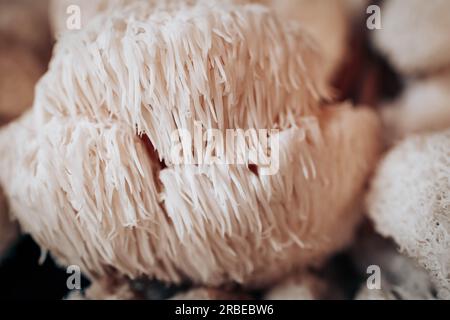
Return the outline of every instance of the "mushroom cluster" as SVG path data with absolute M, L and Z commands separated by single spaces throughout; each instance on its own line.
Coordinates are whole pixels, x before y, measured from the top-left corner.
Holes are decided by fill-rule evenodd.
M 450 298 L 450 61 L 449 57 L 450 9 L 448 0 L 421 1 L 319 0 L 0 0 L 0 239 L 0 275 L 23 240 L 38 244 L 42 255 L 62 268 L 75 266 L 90 282 L 82 291 L 66 291 L 65 299 L 423 299 Z M 382 29 L 368 30 L 364 17 L 369 5 L 380 5 Z M 381 270 L 376 291 L 369 285 L 368 270 Z M 403 84 L 402 92 L 387 88 L 393 81 Z
M 387 143 L 392 147 L 381 163 L 372 184 L 367 202 L 368 212 L 378 232 L 387 237 L 391 237 L 406 254 L 412 257 L 432 275 L 440 297 L 450 299 L 450 152 L 450 72 L 450 60 L 448 35 L 450 31 L 450 2 L 441 0 L 423 1 L 417 0 L 409 1 L 407 6 L 402 0 L 391 0 L 383 3 L 384 24 L 383 29 L 374 33 L 374 44 L 404 78 L 405 88 L 398 98 L 385 104 L 381 110 Z

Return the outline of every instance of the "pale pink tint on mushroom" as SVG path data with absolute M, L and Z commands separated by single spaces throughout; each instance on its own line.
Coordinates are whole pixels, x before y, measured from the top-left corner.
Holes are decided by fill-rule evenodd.
M 78 264 L 90 278 L 99 278 L 113 272 L 133 278 L 143 276 L 176 283 L 185 281 L 212 286 L 236 282 L 248 287 L 262 287 L 275 282 L 292 269 L 320 263 L 327 257 L 348 244 L 360 219 L 359 200 L 365 184 L 379 153 L 379 124 L 376 115 L 367 108 L 355 109 L 349 105 L 332 106 L 322 109 L 321 102 L 327 95 L 326 84 L 321 81 L 321 64 L 312 40 L 296 25 L 282 22 L 266 7 L 258 5 L 237 5 L 230 2 L 202 1 L 186 3 L 179 1 L 154 5 L 140 1 L 96 17 L 81 32 L 65 34 L 56 46 L 50 69 L 39 84 L 33 111 L 0 132 L 0 150 L 9 150 L 6 157 L 0 159 L 0 180 L 11 203 L 12 210 L 26 232 L 64 264 Z M 169 133 L 181 128 L 193 133 L 195 120 L 204 127 L 221 130 L 237 128 L 277 128 L 280 142 L 279 172 L 271 176 L 260 175 L 247 165 L 175 166 L 165 162 L 173 148 Z M 147 136 L 159 158 L 150 157 L 148 147 L 138 135 Z
M 304 272 L 296 275 L 290 276 L 273 287 L 269 291 L 265 293 L 264 298 L 266 300 L 319 300 L 325 297 L 330 288 L 324 280 L 308 272 Z
M 41 58 L 46 58 L 50 47 L 50 39 L 48 17 L 48 0 L 2 0 L 0 3 L 0 43 L 3 49 L 8 47 L 10 43 L 20 44 L 23 49 Z
M 280 16 L 284 20 L 291 20 L 298 24 L 314 37 L 322 55 L 324 65 L 323 70 L 323 76 L 325 81 L 330 81 L 337 71 L 344 59 L 349 38 L 351 24 L 351 20 L 346 3 L 340 0 L 316 0 L 312 1 L 308 0 L 268 0 L 264 2 L 269 4 Z
M 369 215 L 374 222 L 377 230 L 382 235 L 393 238 L 402 251 L 416 260 L 429 271 L 439 289 L 440 298 L 450 298 L 450 284 L 449 280 L 450 260 L 449 248 L 450 244 L 450 130 L 438 133 L 413 136 L 406 139 L 390 151 L 382 162 L 373 181 L 367 201 Z
M 385 105 L 381 108 L 383 122 L 385 126 L 387 139 L 390 141 L 394 141 L 416 133 L 425 133 L 435 131 L 444 130 L 450 127 L 450 73 L 446 72 L 433 75 L 423 79 L 419 79 L 410 81 L 402 94 L 396 100 Z

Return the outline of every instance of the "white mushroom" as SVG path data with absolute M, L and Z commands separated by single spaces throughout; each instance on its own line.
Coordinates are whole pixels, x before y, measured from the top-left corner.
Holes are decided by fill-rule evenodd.
M 375 46 L 386 56 L 397 70 L 406 74 L 417 74 L 430 73 L 443 68 L 450 66 L 450 41 L 448 41 L 448 35 L 450 32 L 450 2 L 446 0 L 431 0 L 427 1 L 417 0 L 389 0 L 384 2 L 381 8 L 382 18 L 382 29 L 372 31 Z
M 423 133 L 442 130 L 450 127 L 450 73 L 445 73 L 432 76 L 427 78 L 410 82 L 403 93 L 395 101 L 384 106 L 382 110 L 382 115 L 386 130 L 386 136 L 389 141 L 394 141 L 415 133 Z
M 105 15 L 100 14 L 80 32 L 64 34 L 57 46 L 49 71 L 39 83 L 33 111 L 0 132 L 0 150 L 9 150 L 0 161 L 0 180 L 10 201 L 11 209 L 25 230 L 64 264 L 78 264 L 91 279 L 105 276 L 112 266 L 119 274 L 133 278 L 144 276 L 174 283 L 187 281 L 211 287 L 235 281 L 249 288 L 270 285 L 292 269 L 319 263 L 329 255 L 347 245 L 361 216 L 357 208 L 364 185 L 378 156 L 379 124 L 376 115 L 367 108 L 355 109 L 347 105 L 323 107 L 318 104 L 326 94 L 325 85 L 320 79 L 320 62 L 308 36 L 296 25 L 281 23 L 269 9 L 259 5 L 239 5 L 224 1 L 172 2 L 159 1 L 156 5 L 138 1 Z M 179 129 L 195 134 L 195 124 L 224 133 L 226 129 L 278 129 L 269 136 L 279 140 L 279 166 L 274 175 L 265 175 L 263 166 L 252 170 L 250 160 L 243 164 L 175 165 L 169 161 L 174 145 L 170 134 Z M 202 148 L 183 143 L 183 155 L 195 154 Z M 217 151 L 216 155 L 223 160 L 224 154 Z
M 410 137 L 394 148 L 382 162 L 373 181 L 367 203 L 370 216 L 374 222 L 378 232 L 385 236 L 393 238 L 404 252 L 415 259 L 430 272 L 439 288 L 439 296 L 449 298 L 450 241 L 450 130 L 440 133 Z

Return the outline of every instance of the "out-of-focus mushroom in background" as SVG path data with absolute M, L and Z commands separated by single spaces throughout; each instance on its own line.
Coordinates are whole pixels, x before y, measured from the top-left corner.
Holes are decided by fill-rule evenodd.
M 448 41 L 450 32 L 450 2 L 445 0 L 435 0 L 425 1 L 415 0 L 409 1 L 393 0 L 382 2 L 382 29 L 374 31 L 371 36 L 375 48 L 390 61 L 392 65 L 404 79 L 406 86 L 400 97 L 382 104 L 381 110 L 386 129 L 385 135 L 388 143 L 392 143 L 411 134 L 445 129 L 450 126 L 450 71 L 450 41 Z
M 374 31 L 372 38 L 375 47 L 388 58 L 393 66 L 404 78 L 406 86 L 400 96 L 393 101 L 388 101 L 380 107 L 384 125 L 385 139 L 392 148 L 381 163 L 373 181 L 368 198 L 368 211 L 377 231 L 383 235 L 394 239 L 402 251 L 413 258 L 431 274 L 441 298 L 449 298 L 450 238 L 450 177 L 450 139 L 449 135 L 450 119 L 450 96 L 449 92 L 450 44 L 449 40 L 450 26 L 450 2 L 438 0 L 422 1 L 408 1 L 392 0 L 382 2 L 383 29 Z
M 391 0 L 382 2 L 381 10 L 382 14 L 382 28 L 372 33 L 374 44 L 389 60 L 396 69 L 402 73 L 407 75 L 418 74 L 426 74 L 437 71 L 450 65 L 450 42 L 448 41 L 450 30 L 450 2 L 446 0 L 432 0 L 428 1 L 416 0 Z
M 419 264 L 426 268 L 432 276 L 439 291 L 439 295 L 444 298 L 449 298 L 450 286 L 449 278 L 450 262 L 450 168 L 450 131 L 419 136 L 411 136 L 390 151 L 382 162 L 373 181 L 367 202 L 369 214 L 375 225 L 377 231 L 384 236 L 392 238 L 406 254 L 417 260 Z
M 45 63 L 51 49 L 47 16 L 47 1 L 15 0 L 0 0 L 0 126 L 1 126 L 17 117 L 32 105 L 34 97 L 34 87 L 38 80 L 45 70 Z M 11 222 L 7 211 L 6 200 L 0 190 L 0 258 L 9 248 L 18 234 L 18 227 Z M 9 150 L 5 150 L 0 154 L 1 158 Z
M 48 0 L 0 0 L 0 24 L 1 46 L 7 46 L 11 44 L 18 44 L 41 59 L 45 63 L 51 49 L 51 39 L 48 18 Z
M 32 105 L 34 97 L 34 87 L 37 82 L 45 70 L 38 58 L 28 51 L 16 46 L 0 47 L 0 67 L 1 71 L 0 78 L 0 116 L 3 122 L 7 122 L 20 115 Z

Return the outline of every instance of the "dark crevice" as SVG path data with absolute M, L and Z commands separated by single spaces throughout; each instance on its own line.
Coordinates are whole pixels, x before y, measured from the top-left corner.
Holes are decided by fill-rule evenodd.
M 167 168 L 167 166 L 164 161 L 164 159 L 160 159 L 158 152 L 154 146 L 153 145 L 149 138 L 146 134 L 143 134 L 140 138 L 143 142 L 145 146 L 150 159 L 153 164 L 159 164 L 159 171 L 163 170 Z
M 257 176 L 259 176 L 258 167 L 256 164 L 248 164 L 248 169 Z

